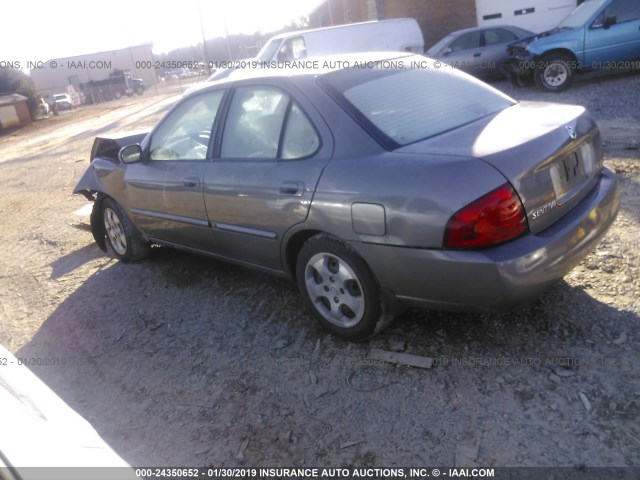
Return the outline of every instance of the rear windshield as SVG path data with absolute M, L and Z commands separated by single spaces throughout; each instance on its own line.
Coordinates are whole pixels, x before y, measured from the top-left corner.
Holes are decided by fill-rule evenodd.
M 436 69 L 425 57 L 418 57 L 421 68 L 410 68 L 411 62 L 403 62 L 408 68 L 395 69 L 383 68 L 348 69 L 321 76 L 321 84 L 369 131 L 388 148 L 396 148 L 435 136 L 496 113 L 514 104 L 514 100 L 478 80 L 452 68 L 441 65 Z

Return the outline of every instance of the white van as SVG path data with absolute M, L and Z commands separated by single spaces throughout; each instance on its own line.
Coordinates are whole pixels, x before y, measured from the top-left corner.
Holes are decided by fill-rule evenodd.
M 254 60 L 257 66 L 264 66 L 275 67 L 280 63 L 312 57 L 349 53 L 380 51 L 390 51 L 411 52 L 419 54 L 424 54 L 424 41 L 421 29 L 414 18 L 399 18 L 393 19 L 349 24 L 329 27 L 289 32 L 277 35 L 271 38 L 260 51 Z M 218 80 L 227 76 L 231 73 L 232 69 L 226 69 L 214 73 L 208 81 Z
M 420 28 L 414 18 L 400 18 L 387 20 L 348 24 L 344 25 L 285 33 L 272 37 L 257 55 L 257 60 L 264 62 L 280 62 L 327 55 L 372 51 L 404 51 L 422 54 L 424 50 L 424 39 Z

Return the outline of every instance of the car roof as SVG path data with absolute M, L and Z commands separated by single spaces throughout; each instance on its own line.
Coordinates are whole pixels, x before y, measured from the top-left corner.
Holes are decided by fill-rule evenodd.
M 343 69 L 352 68 L 356 65 L 366 66 L 371 63 L 378 64 L 386 61 L 407 60 L 418 55 L 406 52 L 366 52 L 312 57 L 280 63 L 277 68 L 243 68 L 235 70 L 223 79 L 205 83 L 204 85 L 189 92 L 190 94 L 215 85 L 222 85 L 242 80 L 304 76 L 318 76 Z M 251 66 L 253 62 L 260 64 L 258 60 L 252 58 L 245 61 L 237 61 L 238 65 L 246 62 L 246 66 Z M 265 62 L 268 66 L 272 62 Z M 420 58 L 425 61 L 425 56 Z
M 411 18 L 401 17 L 397 18 L 351 23 L 321 27 L 301 30 L 297 30 L 281 33 L 273 36 L 268 40 L 281 39 L 286 39 L 312 33 L 338 30 L 366 25 L 381 24 L 398 23 L 410 21 L 416 21 Z
M 454 31 L 449 33 L 447 36 L 452 35 L 459 35 L 472 32 L 479 31 L 502 28 L 502 29 L 522 31 L 524 32 L 528 30 L 512 25 L 501 24 L 499 25 L 494 25 L 468 28 Z

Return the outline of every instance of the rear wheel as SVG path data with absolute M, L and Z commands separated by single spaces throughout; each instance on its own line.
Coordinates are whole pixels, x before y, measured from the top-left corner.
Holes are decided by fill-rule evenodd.
M 535 80 L 537 85 L 547 90 L 557 92 L 568 89 L 574 81 L 575 73 L 574 63 L 568 56 L 561 54 L 550 54 L 542 57 L 540 61 L 541 65 L 535 72 Z
M 364 260 L 354 251 L 345 244 L 332 237 L 325 235 L 317 235 L 306 242 L 299 253 L 296 272 L 299 289 L 321 325 L 336 335 L 352 340 L 362 340 L 380 331 L 390 323 L 393 317 L 382 298 L 377 284 Z
M 128 262 L 139 260 L 147 256 L 150 249 L 149 245 L 133 225 L 120 205 L 112 199 L 108 198 L 102 202 L 102 215 L 108 247 L 115 257 L 123 261 Z

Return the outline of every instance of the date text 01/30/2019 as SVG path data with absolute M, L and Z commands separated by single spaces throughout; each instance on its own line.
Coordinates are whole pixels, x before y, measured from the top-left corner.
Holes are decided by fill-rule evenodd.
M 158 478 L 206 478 L 210 479 L 237 478 L 289 478 L 293 479 L 324 478 L 336 479 L 341 478 L 387 478 L 391 479 L 418 478 L 458 477 L 477 478 L 495 478 L 495 468 L 448 468 L 444 469 L 432 468 L 310 468 L 210 468 L 137 468 L 135 472 L 136 476 L 147 479 Z

